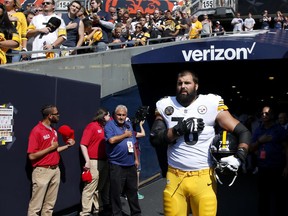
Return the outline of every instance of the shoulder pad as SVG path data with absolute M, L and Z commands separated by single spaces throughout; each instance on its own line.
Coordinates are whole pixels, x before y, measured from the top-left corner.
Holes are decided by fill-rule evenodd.
M 160 101 L 169 97 L 170 96 L 165 96 L 161 98 L 158 100 Z

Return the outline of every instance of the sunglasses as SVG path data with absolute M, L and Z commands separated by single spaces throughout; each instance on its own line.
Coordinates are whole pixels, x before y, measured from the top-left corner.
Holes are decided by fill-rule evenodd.
M 269 116 L 269 113 L 267 112 L 263 112 L 262 111 L 261 116 Z
M 53 3 L 51 2 L 43 2 L 42 5 L 51 5 Z
M 143 28 L 140 26 L 136 26 L 136 28 Z
M 58 113 L 52 113 L 51 115 L 55 116 L 59 116 L 61 115 L 57 112 Z

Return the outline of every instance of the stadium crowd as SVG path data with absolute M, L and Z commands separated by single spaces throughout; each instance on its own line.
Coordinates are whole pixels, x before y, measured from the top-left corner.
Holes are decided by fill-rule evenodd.
M 0 64 L 47 58 L 54 58 L 85 53 L 127 48 L 152 44 L 184 40 L 189 40 L 207 37 L 223 35 L 226 33 L 225 29 L 218 20 L 211 20 L 207 14 L 202 14 L 198 16 L 190 14 L 190 9 L 180 7 L 172 11 L 169 10 L 163 11 L 157 9 L 151 14 L 143 14 L 139 9 L 134 15 L 130 14 L 128 9 L 122 8 L 110 7 L 108 12 L 102 10 L 102 0 L 91 0 L 86 9 L 79 0 L 73 0 L 67 7 L 67 12 L 56 12 L 56 5 L 54 0 L 43 0 L 42 5 L 27 4 L 25 8 L 21 8 L 20 0 L 4 0 L 4 4 L 0 3 L 0 17 L 1 23 L 9 23 L 0 27 Z M 246 19 L 238 12 L 231 21 L 231 25 L 233 32 L 252 31 L 260 26 L 261 29 L 267 29 L 271 28 L 280 29 L 288 29 L 288 16 L 284 16 L 279 10 L 274 17 L 270 16 L 267 10 L 265 10 L 257 26 L 252 13 L 247 14 Z

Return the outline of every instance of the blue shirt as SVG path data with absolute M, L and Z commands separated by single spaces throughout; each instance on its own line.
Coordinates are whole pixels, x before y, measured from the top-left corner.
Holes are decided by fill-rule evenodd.
M 285 158 L 284 147 L 282 143 L 284 141 L 287 139 L 287 133 L 284 128 L 283 128 L 278 124 L 274 124 L 273 126 L 267 129 L 262 126 L 262 125 L 257 128 L 254 133 L 252 138 L 252 142 L 255 142 L 264 134 L 272 136 L 272 140 L 263 144 L 260 145 L 257 152 L 257 162 L 259 167 L 268 168 L 283 168 L 285 165 Z M 265 158 L 261 158 L 261 151 L 265 151 Z
M 129 153 L 128 151 L 128 147 L 127 142 L 131 141 L 130 142 L 134 145 L 136 143 L 136 139 L 131 123 L 126 121 L 123 127 L 118 126 L 117 122 L 114 120 L 112 120 L 107 122 L 104 129 L 105 133 L 106 145 L 106 151 L 108 159 L 110 163 L 122 166 L 131 166 L 135 165 L 135 162 L 134 153 Z M 121 141 L 121 142 L 113 144 L 109 143 L 109 139 L 112 137 L 123 134 L 126 130 L 132 131 L 132 137 L 126 138 Z

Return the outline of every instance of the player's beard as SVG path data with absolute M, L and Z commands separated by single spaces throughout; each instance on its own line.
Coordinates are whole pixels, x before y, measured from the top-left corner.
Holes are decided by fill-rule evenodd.
M 184 107 L 186 107 L 190 105 L 195 99 L 197 95 L 197 91 L 195 87 L 194 90 L 190 93 L 185 94 L 181 94 L 181 91 L 177 93 L 176 98 L 177 101 Z

